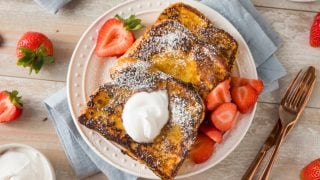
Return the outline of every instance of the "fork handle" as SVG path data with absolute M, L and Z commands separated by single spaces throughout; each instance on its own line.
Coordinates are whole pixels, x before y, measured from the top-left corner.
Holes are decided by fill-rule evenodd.
M 242 180 L 252 180 L 256 173 L 262 161 L 266 155 L 267 153 L 267 151 L 262 147 L 259 152 L 256 156 L 254 160 L 254 162 L 253 160 L 250 166 L 247 170 L 245 174 L 243 175 Z
M 288 127 L 287 125 L 286 127 L 282 128 L 281 129 L 279 138 L 277 140 L 274 151 L 273 150 L 272 155 L 268 163 L 266 168 L 265 168 L 261 177 L 260 180 L 268 180 L 269 178 L 270 173 L 276 158 L 277 158 L 281 144 L 282 144 L 285 137 L 287 133 L 286 134 Z

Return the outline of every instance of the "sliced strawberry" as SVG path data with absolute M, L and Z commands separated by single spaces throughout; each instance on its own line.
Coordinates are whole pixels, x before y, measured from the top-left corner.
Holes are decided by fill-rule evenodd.
M 230 89 L 230 80 L 226 80 L 218 84 L 218 86 L 213 89 L 208 95 L 206 98 L 206 106 L 208 110 L 213 110 L 223 103 L 227 102 L 231 102 L 231 97 L 229 89 Z
M 235 104 L 231 103 L 223 103 L 213 112 L 211 116 L 211 120 L 214 125 L 218 130 L 222 131 L 226 131 L 232 128 L 237 116 L 237 107 Z
M 249 85 L 245 85 L 243 86 L 235 87 L 231 88 L 231 94 L 233 102 L 237 105 L 240 112 L 243 113 L 247 113 L 253 106 L 256 103 L 258 95 L 255 89 L 254 89 Z
M 300 174 L 301 180 L 320 180 L 320 159 L 317 159 L 315 160 L 310 163 L 305 167 L 303 169 Z
M 204 162 L 208 160 L 211 156 L 213 152 L 214 148 L 214 140 L 213 142 L 210 138 L 203 134 L 199 133 L 193 146 L 192 147 L 190 152 L 189 155 L 191 159 L 194 163 L 199 164 Z
M 105 57 L 116 56 L 124 54 L 127 50 L 133 43 L 135 39 L 133 33 L 129 31 L 128 31 L 123 27 L 123 23 L 120 20 L 113 18 L 108 20 L 103 24 L 103 25 L 99 31 L 97 42 L 95 49 L 96 56 L 97 55 L 101 57 Z
M 256 90 L 259 95 L 263 90 L 264 87 L 263 82 L 262 80 L 255 79 L 251 79 L 236 77 L 232 77 L 231 80 L 231 87 L 236 87 L 240 86 L 249 85 Z
M 133 14 L 128 19 L 124 19 L 116 14 L 116 18 L 112 18 L 108 20 L 104 23 L 99 31 L 96 45 L 95 50 L 96 55 L 102 57 L 120 56 L 121 55 L 125 53 L 134 42 L 135 40 L 134 34 L 130 31 L 137 30 L 143 27 L 141 24 L 141 20 L 136 18 Z
M 222 140 L 223 136 L 221 132 L 210 124 L 206 124 L 202 123 L 199 129 L 199 130 L 210 138 L 217 143 L 220 143 Z
M 22 112 L 22 108 L 21 97 L 17 97 L 18 93 L 17 91 L 7 92 L 9 91 L 4 91 L 0 92 L 0 123 L 12 121 L 16 119 L 20 116 Z
M 320 11 L 315 17 L 313 23 L 311 27 L 310 34 L 310 45 L 313 47 L 320 47 Z

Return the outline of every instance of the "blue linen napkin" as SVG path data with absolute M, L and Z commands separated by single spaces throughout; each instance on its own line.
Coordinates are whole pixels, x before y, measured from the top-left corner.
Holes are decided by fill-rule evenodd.
M 287 74 L 284 68 L 280 63 L 277 58 L 274 54 L 281 44 L 281 40 L 277 33 L 273 31 L 271 27 L 263 18 L 255 8 L 250 0 L 202 0 L 201 2 L 214 9 L 221 14 L 226 18 L 233 24 L 243 37 L 247 43 L 250 49 L 254 59 L 256 65 L 259 78 L 263 80 L 265 86 L 264 93 L 271 92 L 279 87 L 278 83 L 278 79 Z
M 272 29 L 264 20 L 252 4 L 250 0 L 202 0 L 201 2 L 214 9 L 220 13 L 230 21 L 240 32 L 246 41 L 253 55 L 257 68 L 259 78 L 263 80 L 265 84 L 265 88 L 264 92 L 268 92 L 278 88 L 278 79 L 287 73 L 274 54 L 279 46 L 281 45 L 281 41 L 277 34 Z M 66 89 L 64 89 L 45 100 L 45 104 L 47 108 L 65 151 L 68 158 L 78 177 L 83 178 L 90 176 L 100 171 L 107 175 L 110 180 L 116 180 L 120 179 L 125 180 L 130 180 L 137 179 L 137 177 L 132 176 L 117 169 L 105 162 L 94 153 L 87 145 L 81 137 L 74 124 L 68 108 Z M 57 0 L 60 1 L 71 1 L 69 0 Z
M 72 0 L 33 0 L 41 6 L 45 8 L 50 12 L 54 14 L 57 13 L 58 10 L 65 5 L 71 1 Z

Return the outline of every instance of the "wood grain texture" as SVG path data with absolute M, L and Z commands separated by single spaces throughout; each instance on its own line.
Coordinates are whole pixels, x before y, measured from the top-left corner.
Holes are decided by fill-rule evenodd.
M 13 122 L 4 124 L 0 124 L 0 144 L 11 143 L 20 143 L 27 144 L 38 149 L 48 157 L 52 164 L 56 172 L 56 176 L 66 180 L 69 177 L 74 177 L 73 172 L 67 160 L 58 138 L 52 125 L 51 120 L 43 121 L 43 119 L 48 117 L 43 101 L 46 97 L 65 86 L 65 83 L 36 80 L 31 80 L 18 78 L 0 77 L 0 87 L 9 90 L 17 89 L 23 98 L 24 110 L 21 117 L 17 120 Z
M 258 9 L 266 19 L 273 27 L 276 32 L 278 32 L 283 41 L 283 45 L 278 49 L 277 56 L 288 72 L 286 76 L 280 80 L 280 89 L 273 92 L 265 96 L 260 97 L 259 101 L 261 102 L 278 103 L 285 92 L 288 86 L 291 81 L 301 68 L 306 67 L 310 65 L 314 66 L 317 70 L 317 80 L 313 96 L 311 97 L 311 101 L 307 107 L 313 107 L 320 108 L 320 98 L 319 94 L 320 90 L 320 52 L 319 48 L 314 48 L 310 47 L 309 42 L 309 36 L 310 26 L 313 19 L 314 13 L 304 12 L 300 12 L 289 10 L 283 10 L 262 8 L 258 8 Z
M 252 0 L 252 1 L 256 6 L 260 6 L 272 8 L 290 9 L 293 10 L 306 11 L 319 12 L 320 8 L 320 2 L 318 1 L 314 2 L 302 3 L 297 2 L 293 2 L 289 0 Z
M 99 16 L 124 0 L 74 0 L 63 8 L 54 16 L 30 0 L 1 0 L 0 5 L 0 19 L 1 25 L 0 34 L 4 37 L 4 42 L 0 48 L 0 89 L 18 89 L 23 97 L 25 104 L 23 116 L 17 121 L 6 124 L 0 124 L 0 144 L 17 142 L 30 145 L 38 149 L 47 156 L 55 168 L 57 179 L 67 180 L 76 178 L 71 168 L 50 120 L 42 121 L 48 115 L 43 104 L 44 99 L 65 86 L 66 77 L 68 65 L 74 48 L 81 35 L 90 24 Z M 283 45 L 276 54 L 288 71 L 288 75 L 280 80 L 280 89 L 270 94 L 260 98 L 255 118 L 251 127 L 240 145 L 222 162 L 209 170 L 187 179 L 238 179 L 243 174 L 274 125 L 277 119 L 278 103 L 290 81 L 300 68 L 309 65 L 314 65 L 320 71 L 320 50 L 308 46 L 309 28 L 316 11 L 320 9 L 319 3 L 307 4 L 292 3 L 285 0 L 252 0 L 257 5 L 261 7 L 257 8 L 266 18 L 283 39 Z M 280 158 L 276 163 L 271 179 L 279 180 L 286 179 L 298 179 L 300 169 L 313 159 L 320 157 L 320 144 L 319 140 L 320 130 L 319 118 L 320 114 L 320 80 L 318 76 L 315 92 L 307 109 L 297 126 L 289 136 L 281 150 Z M 56 63 L 43 69 L 39 74 L 28 75 L 28 70 L 15 66 L 15 47 L 19 37 L 26 31 L 41 31 L 51 38 L 55 47 L 55 53 Z M 106 179 L 105 175 L 100 174 L 86 179 Z
M 124 0 L 110 0 L 106 1 L 102 0 L 91 1 L 89 0 L 83 1 L 75 0 L 62 9 L 55 15 L 53 15 L 48 12 L 29 0 L 15 0 L 11 1 L 7 0 L 2 0 L 0 3 L 0 8 L 1 26 L 0 33 L 3 37 L 4 41 L 0 50 L 0 57 L 1 67 L 7 67 L 5 68 L 1 68 L 0 75 L 5 76 L 19 77 L 37 79 L 42 79 L 58 81 L 66 81 L 66 78 L 68 66 L 73 50 L 82 34 L 89 26 L 93 21 L 109 9 Z M 15 54 L 17 41 L 25 31 L 37 31 L 46 34 L 52 41 L 55 48 L 54 55 L 56 62 L 52 65 L 44 67 L 39 74 L 28 75 L 28 70 L 21 67 L 15 66 L 16 58 Z

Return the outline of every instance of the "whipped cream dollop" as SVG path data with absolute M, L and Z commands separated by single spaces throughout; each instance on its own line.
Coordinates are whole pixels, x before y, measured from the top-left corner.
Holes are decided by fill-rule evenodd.
M 0 153 L 0 180 L 24 180 L 28 179 L 33 180 L 40 180 L 49 179 L 51 176 L 50 166 L 49 168 L 47 162 L 38 152 L 28 148 L 19 147 L 15 148 L 10 148 Z
M 128 135 L 135 141 L 141 143 L 148 143 L 153 141 L 156 136 L 160 134 L 160 132 L 163 127 L 167 122 L 169 118 L 168 99 L 168 95 L 166 90 L 158 90 L 160 91 L 149 92 L 151 93 L 145 92 L 139 92 L 131 96 L 126 103 L 123 110 L 122 117 L 124 127 Z

